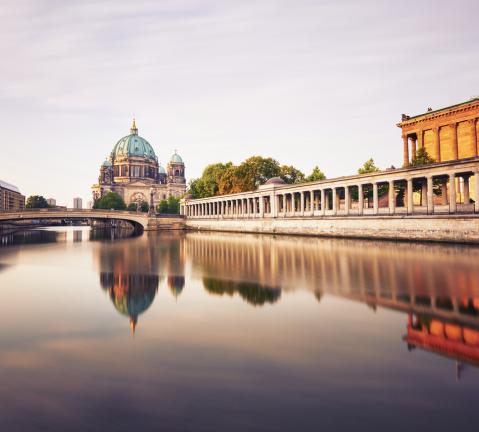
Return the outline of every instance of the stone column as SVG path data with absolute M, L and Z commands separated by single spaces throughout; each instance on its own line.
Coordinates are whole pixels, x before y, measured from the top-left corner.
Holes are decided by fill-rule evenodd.
M 270 196 L 269 194 L 270 212 L 270 217 L 275 218 L 277 217 L 277 198 L 274 194 L 274 191 Z
M 423 135 L 423 131 L 421 130 L 417 132 L 416 133 L 417 137 L 417 141 L 418 149 L 424 147 Z
M 261 196 L 259 198 L 259 212 L 260 218 L 264 218 L 264 198 L 265 197 Z
M 332 190 L 332 211 L 333 215 L 336 215 L 338 210 L 337 199 L 337 191 L 336 187 L 333 187 Z
M 349 186 L 345 186 L 345 210 L 344 214 L 347 215 L 349 215 L 350 209 L 350 191 Z
M 321 210 L 321 215 L 323 216 L 325 215 L 326 207 L 326 196 L 324 188 L 323 190 L 322 188 L 320 192 L 321 194 L 321 200 L 320 204 Z
M 440 129 L 441 128 L 437 127 L 433 129 L 434 137 L 435 141 L 434 141 L 436 156 L 436 161 L 439 162 L 441 161 L 440 142 Z
M 364 197 L 363 186 L 364 185 L 360 184 L 358 186 L 358 213 L 359 215 L 363 215 L 364 205 Z
M 373 214 L 378 214 L 379 205 L 378 200 L 378 185 L 375 181 L 373 184 Z
M 309 209 L 312 215 L 314 211 L 314 192 L 312 189 L 310 192 L 309 190 L 310 196 L 310 205 Z
M 455 174 L 453 173 L 454 174 L 449 174 L 449 209 L 450 213 L 456 213 L 457 208 L 456 201 L 456 189 L 455 178 Z
M 305 202 L 305 198 L 304 193 L 302 190 L 300 193 L 300 212 L 301 216 L 304 216 Z
M 389 214 L 394 215 L 395 213 L 395 204 L 396 204 L 395 200 L 395 196 L 394 181 L 389 181 L 388 194 L 388 200 Z
M 474 174 L 474 189 L 475 197 L 474 195 L 475 200 L 474 207 L 475 212 L 479 212 L 479 171 L 476 171 Z
M 472 143 L 474 151 L 474 156 L 476 156 L 476 158 L 479 154 L 478 144 L 477 133 L 476 125 L 477 119 L 472 119 L 471 121 L 470 119 L 471 131 L 471 135 Z
M 457 160 L 458 158 L 458 149 L 457 130 L 457 123 L 452 123 L 450 126 L 452 130 L 452 144 L 453 158 Z
M 421 206 L 427 206 L 427 181 L 423 180 L 421 186 Z
M 470 194 L 469 181 L 469 177 L 468 175 L 464 175 L 463 178 L 464 186 L 464 190 L 463 194 L 464 198 L 464 204 L 470 204 Z
M 429 214 L 433 214 L 434 212 L 434 203 L 433 182 L 433 177 L 428 175 L 427 180 L 427 213 Z
M 412 159 L 415 158 L 417 150 L 417 138 L 415 137 L 411 137 L 411 157 Z
M 447 189 L 447 183 L 443 180 L 441 184 L 441 191 L 442 205 L 446 205 L 448 204 Z
M 407 212 L 408 214 L 412 214 L 413 212 L 413 184 L 412 179 L 407 179 Z
M 403 150 L 404 166 L 408 166 L 409 164 L 409 152 L 408 139 L 407 135 L 403 135 Z

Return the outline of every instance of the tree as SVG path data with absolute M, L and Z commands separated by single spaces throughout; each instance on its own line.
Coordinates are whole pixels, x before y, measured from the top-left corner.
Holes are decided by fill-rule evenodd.
M 167 200 L 161 200 L 158 205 L 157 208 L 157 212 L 161 214 L 168 214 L 168 211 L 169 209 Z
M 105 209 L 122 210 L 126 210 L 126 205 L 121 196 L 116 193 L 112 192 L 107 192 L 104 196 L 94 202 L 93 209 Z
M 140 211 L 145 213 L 149 211 L 149 205 L 146 201 L 142 201 L 140 204 Z
M 36 209 L 41 208 L 48 208 L 49 206 L 46 200 L 43 196 L 33 195 L 35 196 L 29 196 L 26 202 L 26 208 Z
M 298 183 L 304 182 L 305 178 L 304 173 L 297 169 L 293 166 L 289 165 L 283 165 L 280 169 L 280 177 L 287 183 L 293 184 Z
M 219 191 L 221 179 L 224 174 L 229 168 L 233 166 L 232 162 L 228 162 L 224 164 L 222 163 L 210 164 L 204 169 L 201 177 L 190 181 L 188 189 L 189 194 L 191 194 L 193 198 L 201 198 L 214 196 L 219 194 Z
M 179 214 L 180 212 L 180 199 L 173 196 L 169 196 L 168 200 L 161 200 L 158 205 L 157 208 L 157 212 L 161 214 Z
M 254 190 L 271 178 L 281 176 L 287 183 L 298 183 L 304 181 L 304 173 L 291 166 L 281 166 L 274 158 L 265 158 L 261 156 L 252 156 L 244 161 L 239 165 L 233 165 L 231 161 L 225 164 L 221 163 L 208 165 L 203 172 L 201 177 L 191 181 L 189 185 L 188 192 L 194 198 L 199 198 L 250 191 Z
M 308 182 L 323 180 L 327 179 L 326 178 L 325 174 L 320 170 L 318 166 L 315 166 L 313 169 L 311 174 L 305 178 L 305 181 Z
M 376 172 L 380 171 L 380 169 L 379 168 L 375 166 L 374 160 L 371 158 L 365 162 L 362 167 L 358 169 L 358 174 L 364 174 Z
M 173 197 L 175 196 L 170 196 L 168 199 L 168 210 L 169 214 L 179 214 L 180 212 L 180 202 L 179 198 Z
M 412 166 L 421 166 L 431 164 L 436 162 L 436 160 L 429 155 L 427 151 L 424 147 L 420 147 L 416 152 L 410 164 Z
M 137 203 L 130 203 L 127 208 L 128 211 L 137 211 L 138 208 Z

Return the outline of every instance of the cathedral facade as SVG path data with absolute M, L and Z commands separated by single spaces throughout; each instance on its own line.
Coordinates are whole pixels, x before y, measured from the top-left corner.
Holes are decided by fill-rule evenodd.
M 114 192 L 121 196 L 127 205 L 134 203 L 146 202 L 150 204 L 151 196 L 156 207 L 161 200 L 165 200 L 172 196 L 178 198 L 182 197 L 186 190 L 185 166 L 181 157 L 175 152 L 171 157 L 165 169 L 159 164 L 158 159 L 152 147 L 148 141 L 139 135 L 134 119 L 130 134 L 120 139 L 114 147 L 110 155 L 101 165 L 98 184 L 92 185 L 93 199 L 97 200 L 109 192 Z

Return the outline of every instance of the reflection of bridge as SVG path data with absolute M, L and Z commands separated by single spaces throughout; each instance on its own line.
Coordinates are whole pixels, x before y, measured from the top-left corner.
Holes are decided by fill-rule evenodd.
M 150 219 L 155 220 L 155 217 L 151 218 L 145 213 L 110 210 L 102 210 L 62 209 L 33 209 L 14 212 L 0 212 L 0 223 L 25 221 L 32 220 L 51 220 L 55 219 L 68 220 L 84 220 L 107 221 L 126 221 L 133 225 L 134 228 L 141 231 L 148 228 Z M 155 223 L 149 225 L 157 226 Z

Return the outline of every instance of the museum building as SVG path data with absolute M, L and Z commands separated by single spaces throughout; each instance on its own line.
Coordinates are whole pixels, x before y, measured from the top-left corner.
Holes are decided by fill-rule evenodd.
M 139 135 L 135 120 L 133 120 L 130 134 L 120 139 L 114 147 L 110 155 L 101 166 L 98 184 L 92 185 L 93 199 L 97 200 L 109 192 L 114 192 L 121 196 L 127 205 L 134 203 L 139 204 L 143 202 L 150 203 L 150 197 L 152 194 L 155 207 L 162 200 L 167 199 L 171 196 L 181 198 L 185 193 L 186 189 L 185 166 L 183 160 L 176 151 L 171 157 L 165 169 L 160 164 L 153 148 L 148 141 Z

